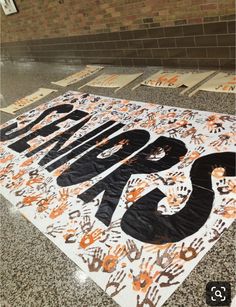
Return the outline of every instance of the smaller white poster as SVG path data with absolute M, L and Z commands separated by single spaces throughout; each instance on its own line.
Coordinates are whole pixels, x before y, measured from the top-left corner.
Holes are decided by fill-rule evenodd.
M 9 15 L 12 14 L 17 13 L 17 10 L 15 4 L 13 0 L 0 0 L 0 3 L 5 14 L 5 15 Z
M 202 81 L 207 78 L 215 72 L 213 71 L 207 71 L 203 72 L 191 72 L 191 73 L 187 79 L 186 77 L 184 84 L 182 85 L 186 86 L 186 89 L 185 89 L 180 93 L 181 95 L 188 91 L 196 85 Z
M 189 77 L 192 73 L 180 72 L 173 71 L 171 72 L 163 71 L 159 71 L 146 79 L 139 84 L 133 88 L 133 90 L 140 86 L 141 85 L 153 87 L 159 87 L 176 88 L 181 86 L 185 84 L 185 82 Z
M 135 74 L 103 74 L 94 79 L 81 87 L 80 88 L 80 89 L 85 86 L 100 87 L 105 87 L 114 88 L 118 88 L 114 91 L 116 92 L 127 85 L 132 82 L 144 73 L 137 73 Z
M 50 83 L 58 85 L 64 87 L 76 83 L 94 74 L 103 69 L 103 67 L 101 66 L 90 66 L 88 65 L 82 70 L 63 79 L 56 82 L 52 82 Z
M 197 92 L 201 90 L 202 91 L 222 92 L 225 93 L 236 93 L 236 75 L 222 72 L 217 74 L 212 78 L 210 79 L 199 87 L 188 96 L 192 96 Z
M 39 100 L 43 98 L 53 92 L 57 92 L 57 90 L 44 88 L 39 88 L 37 91 L 30 95 L 26 96 L 23 98 L 19 99 L 12 104 L 9 105 L 9 106 L 2 108 L 0 108 L 0 112 L 1 111 L 8 113 L 13 114 L 17 111 Z

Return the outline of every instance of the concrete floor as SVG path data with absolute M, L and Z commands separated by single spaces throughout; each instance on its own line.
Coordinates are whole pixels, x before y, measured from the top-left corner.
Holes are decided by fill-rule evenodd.
M 44 306 L 57 307 L 82 306 L 86 307 L 117 306 L 117 304 L 110 298 L 50 241 L 22 216 L 17 211 L 13 210 L 11 204 L 2 197 L 1 202 L 1 261 L 0 265 L 1 275 L 1 306 L 22 307 L 31 306 L 40 307 Z M 235 255 L 236 249 L 233 240 L 235 236 L 235 222 L 195 268 L 189 276 L 163 306 L 170 307 L 181 306 L 190 307 L 207 306 L 205 302 L 205 287 L 208 281 L 230 281 L 232 288 L 235 281 Z M 31 93 L 40 87 L 57 88 L 57 92 L 17 113 L 20 114 L 33 107 L 59 95 L 68 90 L 75 90 L 86 82 L 83 81 L 67 88 L 60 88 L 49 83 L 52 81 L 56 81 L 80 69 L 80 67 L 57 64 L 37 63 L 5 63 L 1 67 L 1 92 L 5 99 L 2 106 L 6 106 L 19 98 Z M 142 101 L 155 102 L 161 104 L 234 114 L 234 96 L 230 94 L 200 92 L 190 99 L 185 96 L 179 96 L 180 89 L 153 89 L 142 87 L 131 93 L 130 89 L 137 83 L 137 81 L 115 94 L 109 89 L 83 88 L 83 93 L 87 91 L 95 94 Z M 157 68 L 128 68 L 106 67 L 103 72 L 144 72 L 143 79 L 159 69 Z M 1 123 L 13 118 L 9 114 L 1 113 Z M 235 289 L 233 289 L 233 295 L 235 295 Z

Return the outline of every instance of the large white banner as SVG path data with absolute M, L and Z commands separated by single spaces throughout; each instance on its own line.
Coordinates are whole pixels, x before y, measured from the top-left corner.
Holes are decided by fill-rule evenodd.
M 30 221 L 51 240 L 121 306 L 161 306 L 185 279 L 191 271 L 231 224 L 235 217 L 235 117 L 231 115 L 199 111 L 99 96 L 71 91 L 6 123 L 1 126 L 0 170 L 1 192 Z

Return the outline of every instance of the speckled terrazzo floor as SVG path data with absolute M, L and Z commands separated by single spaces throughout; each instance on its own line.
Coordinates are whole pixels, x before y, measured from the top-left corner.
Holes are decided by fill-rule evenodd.
M 1 306 L 22 307 L 34 306 L 38 307 L 47 306 L 54 307 L 81 306 L 85 307 L 118 306 L 115 302 L 110 298 L 48 239 L 18 212 L 14 210 L 9 202 L 2 197 L 0 207 L 1 215 L 1 261 L 0 265 L 1 275 L 1 295 L 0 302 Z M 231 288 L 235 282 L 235 222 L 195 268 L 189 276 L 163 306 L 170 307 L 180 306 L 189 307 L 207 306 L 205 302 L 205 286 L 208 281 L 231 281 Z M 33 107 L 59 95 L 67 90 L 75 90 L 86 82 L 83 81 L 67 88 L 60 88 L 49 83 L 52 81 L 56 81 L 80 69 L 80 66 L 71 66 L 59 64 L 33 63 L 5 63 L 1 67 L 1 92 L 5 99 L 3 107 L 30 93 L 41 87 L 55 88 L 59 91 L 17 113 L 22 113 Z M 137 81 L 117 93 L 107 89 L 97 89 L 89 87 L 83 88 L 83 93 L 87 91 L 95 94 L 143 101 L 156 102 L 160 104 L 234 114 L 234 96 L 227 94 L 200 92 L 190 99 L 185 96 L 179 96 L 180 89 L 151 89 L 143 87 L 131 92 L 130 89 L 139 82 Z M 158 68 L 128 68 L 106 67 L 103 72 L 144 72 L 143 79 L 155 72 Z M 1 123 L 9 120 L 13 116 L 1 112 Z M 233 288 L 233 295 L 235 295 L 235 288 Z

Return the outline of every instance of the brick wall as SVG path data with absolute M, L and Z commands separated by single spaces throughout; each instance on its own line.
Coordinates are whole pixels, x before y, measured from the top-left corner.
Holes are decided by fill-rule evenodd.
M 63 61 L 81 63 L 102 63 L 122 65 L 156 65 L 201 67 L 228 68 L 234 68 L 234 49 L 235 43 L 234 38 L 235 28 L 234 1 L 230 0 L 36 0 L 15 0 L 20 13 L 6 17 L 1 11 L 2 35 L 2 59 L 18 60 L 16 59 L 43 61 Z
M 59 37 L 88 34 L 92 33 L 115 32 L 127 30 L 145 29 L 155 27 L 188 24 L 192 24 L 217 21 L 233 18 L 235 4 L 234 0 L 131 0 L 15 0 L 20 13 L 6 17 L 1 10 L 2 32 L 2 42 L 54 37 Z

